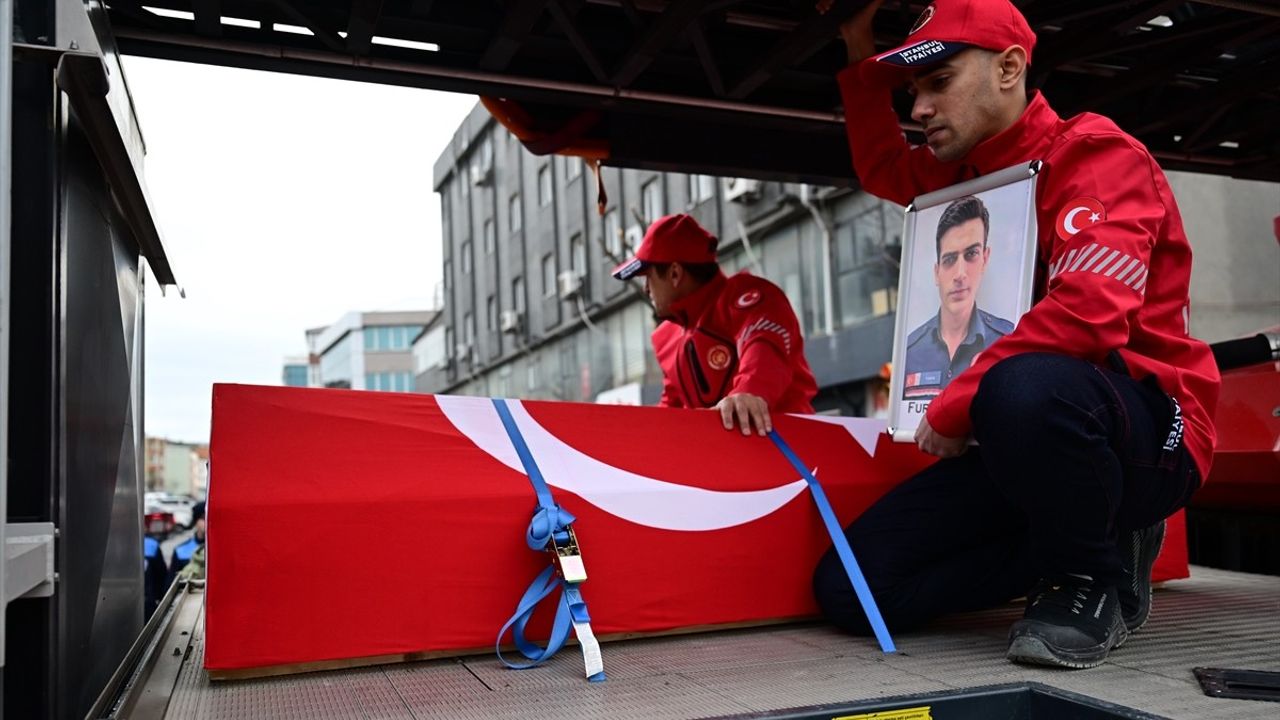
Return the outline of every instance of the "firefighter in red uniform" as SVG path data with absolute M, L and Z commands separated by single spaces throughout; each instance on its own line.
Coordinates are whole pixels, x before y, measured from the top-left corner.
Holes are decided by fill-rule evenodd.
M 1027 610 L 1010 631 L 1008 657 L 1014 661 L 1069 667 L 1094 667 L 1148 619 L 1151 568 L 1163 536 L 1163 520 L 1185 504 L 1209 469 L 1215 437 L 1212 419 L 1220 379 L 1209 348 L 1188 334 L 1191 252 L 1170 187 L 1148 150 L 1106 118 L 1089 113 L 1063 120 L 1025 82 L 1036 38 L 1023 16 L 1008 0 L 938 0 L 925 9 L 902 46 L 875 56 L 871 20 L 881 0 L 874 0 L 841 27 L 851 65 L 838 75 L 855 169 L 866 190 L 905 206 L 915 196 L 1034 159 L 1045 163 L 1037 188 L 1038 247 L 1035 303 L 1011 332 L 992 344 L 931 403 L 915 437 L 920 449 L 944 459 L 892 491 L 845 530 L 891 629 L 911 628 L 943 613 L 991 607 L 1027 594 Z M 838 560 L 829 552 L 814 574 L 815 595 L 828 618 L 853 632 L 865 625 Z M 894 83 L 905 83 L 914 96 L 912 116 L 922 126 L 928 146 L 910 147 L 903 137 L 889 97 Z
M 641 274 L 660 323 L 651 337 L 665 380 L 660 406 L 719 409 L 725 429 L 732 429 L 736 423 L 746 435 L 754 427 L 761 436 L 772 429 L 769 412 L 811 413 L 816 384 L 803 352 L 803 335 L 786 295 L 775 284 L 744 272 L 726 278 L 716 262 L 717 240 L 686 213 L 662 217 L 650 225 L 634 257 L 614 270 L 614 277 L 623 281 Z

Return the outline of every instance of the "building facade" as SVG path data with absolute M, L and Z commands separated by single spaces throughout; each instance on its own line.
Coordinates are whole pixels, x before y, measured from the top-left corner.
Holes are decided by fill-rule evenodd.
M 147 437 L 145 441 L 145 483 L 147 492 L 159 492 L 203 498 L 207 490 L 207 476 L 208 446 L 174 441 L 158 437 Z
M 286 358 L 282 367 L 282 383 L 285 386 L 296 387 L 306 387 L 310 386 L 310 365 L 307 358 Z
M 415 390 L 412 342 L 436 316 L 436 311 L 393 311 L 389 312 L 352 312 L 345 315 L 337 322 L 317 332 L 308 330 L 307 339 L 317 360 L 318 370 L 314 385 L 320 387 L 386 391 L 411 392 Z

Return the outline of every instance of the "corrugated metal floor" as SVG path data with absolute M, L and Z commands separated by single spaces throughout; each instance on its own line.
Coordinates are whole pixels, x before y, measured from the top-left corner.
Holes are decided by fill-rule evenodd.
M 641 719 L 710 717 L 1007 683 L 1033 681 L 1171 718 L 1280 719 L 1279 703 L 1215 699 L 1203 695 L 1191 672 L 1194 666 L 1280 671 L 1280 578 L 1193 568 L 1193 579 L 1169 583 L 1156 592 L 1153 619 L 1102 667 L 1079 672 L 1018 667 L 1004 660 L 1005 634 L 1021 608 L 1013 607 L 951 618 L 927 632 L 897 637 L 898 654 L 882 656 L 871 639 L 851 638 L 819 625 L 800 625 L 605 644 L 604 655 L 609 681 L 598 685 L 585 682 L 577 648 L 563 650 L 547 667 L 518 672 L 503 669 L 492 656 L 211 684 L 201 669 L 203 648 L 201 636 L 183 669 L 167 717 L 236 720 L 248 718 L 377 718 L 415 720 L 443 718 L 520 718 L 527 717 Z

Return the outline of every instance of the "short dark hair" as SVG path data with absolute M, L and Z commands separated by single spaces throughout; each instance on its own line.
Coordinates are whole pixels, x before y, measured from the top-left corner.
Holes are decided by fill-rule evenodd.
M 935 257 L 940 258 L 941 238 L 950 230 L 972 220 L 981 219 L 983 226 L 983 245 L 986 245 L 989 232 L 989 212 L 981 200 L 975 196 L 965 196 L 954 201 L 945 209 L 938 223 L 935 244 Z
M 705 284 L 715 278 L 720 271 L 718 263 L 713 262 L 711 263 L 679 263 L 692 278 L 697 282 L 701 284 Z M 660 274 L 665 273 L 673 263 L 654 263 L 650 266 L 657 268 Z

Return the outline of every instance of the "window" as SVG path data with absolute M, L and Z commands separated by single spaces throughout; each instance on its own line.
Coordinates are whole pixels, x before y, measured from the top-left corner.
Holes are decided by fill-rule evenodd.
M 509 231 L 514 232 L 519 231 L 522 227 L 522 208 L 520 196 L 518 193 L 510 197 L 509 204 Z
M 882 247 L 884 235 L 883 206 L 876 206 L 836 228 L 835 269 L 835 287 L 839 314 L 836 319 L 840 326 L 848 326 L 864 319 L 892 311 L 895 304 L 893 289 L 896 277 Z
M 491 254 L 495 251 L 496 243 L 496 233 L 493 219 L 489 218 L 484 221 L 483 228 L 483 247 L 486 254 Z
M 582 172 L 582 167 L 585 161 L 583 159 L 575 157 L 566 157 L 565 161 L 566 177 L 566 182 L 571 182 L 581 176 Z
M 586 268 L 586 247 L 581 233 L 576 233 L 570 238 L 571 260 L 571 269 L 577 273 L 581 274 L 585 274 Z
M 451 289 L 452 285 L 451 279 L 452 273 L 452 262 L 448 260 L 444 261 L 443 276 L 443 280 L 444 288 L 447 290 Z
M 405 351 L 410 349 L 414 338 L 421 330 L 421 326 L 376 326 L 364 328 L 362 332 L 365 351 Z
M 623 239 L 621 227 L 619 221 L 618 211 L 616 208 L 607 211 L 604 217 L 604 240 L 607 251 L 619 262 L 621 261 Z
M 449 360 L 453 360 L 456 354 L 455 339 L 455 335 L 453 327 L 445 327 L 445 355 Z
M 461 250 L 462 262 L 462 271 L 465 275 L 471 273 L 472 269 L 472 242 L 469 240 L 463 242 Z
M 527 367 L 527 385 L 530 390 L 534 390 L 538 388 L 540 380 L 540 363 L 538 355 L 534 355 L 529 358 L 529 363 Z
M 475 326 L 475 319 L 471 312 L 464 313 L 463 328 L 463 344 L 470 345 L 474 342 L 476 333 Z
M 714 196 L 714 178 L 708 175 L 688 175 L 690 205 L 696 205 L 710 199 Z
M 542 166 L 538 172 L 538 196 L 539 206 L 548 206 L 551 202 L 553 190 L 552 183 L 551 165 L 549 163 Z
M 489 295 L 487 299 L 486 326 L 487 330 L 492 331 L 497 328 L 497 302 L 494 295 Z
M 379 373 L 365 373 L 365 389 L 376 391 L 407 392 L 414 391 L 412 374 L 407 372 L 379 372 Z
M 512 300 L 513 308 L 519 313 L 523 314 L 526 308 L 525 303 L 525 297 L 524 282 L 522 277 L 517 277 L 512 280 Z
M 486 172 L 492 167 L 493 153 L 493 148 L 490 135 L 486 134 L 482 140 L 478 152 L 480 167 L 482 172 Z
M 553 255 L 549 253 L 544 255 L 541 262 L 544 297 L 554 297 L 556 294 L 555 264 Z
M 656 178 L 642 186 L 642 210 L 646 223 L 652 223 L 664 214 L 664 208 L 661 183 L 660 179 Z

